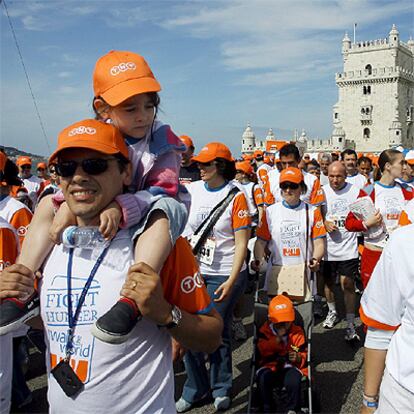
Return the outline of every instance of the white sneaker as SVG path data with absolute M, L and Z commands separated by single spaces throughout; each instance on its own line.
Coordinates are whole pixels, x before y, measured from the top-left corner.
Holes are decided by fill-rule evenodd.
M 182 413 L 187 411 L 191 409 L 193 405 L 193 404 L 187 401 L 182 397 L 175 403 L 176 409 L 176 410 L 178 413 Z
M 360 338 L 355 329 L 355 326 L 353 325 L 351 326 L 350 326 L 346 329 L 345 340 L 348 341 L 352 341 L 357 340 L 355 341 L 360 341 Z
M 332 311 L 330 310 L 325 320 L 322 325 L 324 329 L 331 329 L 339 322 L 339 318 L 337 313 L 336 311 Z
M 223 411 L 227 410 L 230 406 L 230 402 L 231 403 L 230 397 L 226 396 L 222 397 L 216 397 L 214 401 L 214 406 L 217 412 L 218 411 Z
M 243 324 L 242 320 L 234 320 L 233 323 L 232 327 L 234 339 L 237 341 L 243 341 L 247 339 L 247 333 L 246 329 Z

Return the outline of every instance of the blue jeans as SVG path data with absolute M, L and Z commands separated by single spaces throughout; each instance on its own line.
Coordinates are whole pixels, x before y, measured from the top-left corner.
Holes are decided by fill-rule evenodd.
M 222 337 L 223 341 L 219 348 L 213 353 L 209 354 L 210 368 L 210 381 L 206 370 L 204 353 L 188 351 L 185 356 L 184 360 L 186 369 L 187 377 L 183 390 L 182 397 L 188 402 L 192 403 L 197 401 L 204 397 L 211 389 L 213 398 L 219 397 L 230 396 L 232 385 L 232 366 L 231 331 L 234 307 L 245 290 L 247 279 L 247 271 L 243 271 L 239 275 L 228 298 L 221 302 L 215 302 L 215 306 L 222 318 L 224 323 Z M 206 275 L 203 276 L 210 298 L 213 299 L 217 297 L 213 292 L 229 278 L 225 276 L 214 276 Z

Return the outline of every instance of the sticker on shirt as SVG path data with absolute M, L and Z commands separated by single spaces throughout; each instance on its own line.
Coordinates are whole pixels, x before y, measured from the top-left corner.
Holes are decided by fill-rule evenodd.
M 282 252 L 283 256 L 288 257 L 297 257 L 301 255 L 300 240 L 301 229 L 299 223 L 292 221 L 283 221 L 281 224 L 281 232 Z
M 51 283 L 46 292 L 44 303 L 42 303 L 45 326 L 49 342 L 51 357 L 51 369 L 55 366 L 65 357 L 68 332 L 68 308 L 67 277 L 62 275 L 57 275 L 52 279 Z M 85 301 L 80 311 L 73 341 L 74 346 L 70 362 L 72 367 L 82 382 L 86 383 L 89 379 L 93 353 L 95 345 L 95 339 L 90 333 L 90 327 L 97 319 L 97 301 L 101 287 L 98 281 L 93 280 L 86 296 Z M 72 279 L 72 301 L 73 311 L 74 313 L 87 278 L 74 276 Z

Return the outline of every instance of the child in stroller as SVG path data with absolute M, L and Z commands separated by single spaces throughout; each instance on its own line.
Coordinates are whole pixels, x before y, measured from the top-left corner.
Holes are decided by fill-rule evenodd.
M 285 410 L 289 413 L 294 413 L 301 408 L 301 388 L 302 376 L 307 376 L 307 343 L 304 331 L 300 326 L 294 324 L 295 318 L 295 311 L 292 301 L 284 295 L 278 295 L 271 300 L 268 307 L 268 320 L 261 326 L 258 336 L 258 369 L 256 373 L 258 392 L 261 401 L 263 412 L 272 412 L 273 406 L 273 389 L 278 385 L 286 389 Z

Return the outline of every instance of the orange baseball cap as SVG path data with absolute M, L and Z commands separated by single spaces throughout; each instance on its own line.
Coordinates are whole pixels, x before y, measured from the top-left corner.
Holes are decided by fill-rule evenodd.
M 249 161 L 243 161 L 241 162 L 236 162 L 236 170 L 239 170 L 248 175 L 252 174 L 253 173 L 253 169 Z
M 300 169 L 294 167 L 290 167 L 285 169 L 280 173 L 280 176 L 279 183 L 288 182 L 299 184 L 304 181 L 304 177 L 303 174 Z
M 251 161 L 253 159 L 253 155 L 247 154 L 242 154 L 242 159 L 246 161 Z
M 149 66 L 143 57 L 135 53 L 127 51 L 115 51 L 113 50 L 97 60 L 93 75 L 93 85 L 95 97 L 101 97 L 111 106 L 116 106 L 132 96 L 139 94 L 160 91 L 161 87 L 152 72 Z
M 221 158 L 225 159 L 229 161 L 234 161 L 231 152 L 227 146 L 221 143 L 217 142 L 212 142 L 203 147 L 200 152 L 197 156 L 193 157 L 193 161 L 198 162 L 204 163 L 212 161 L 217 158 Z
M 255 159 L 259 158 L 263 158 L 264 154 L 264 152 L 260 150 L 255 150 L 253 154 L 253 156 Z
M 39 162 L 37 165 L 37 169 L 41 168 L 46 169 L 47 169 L 47 164 L 44 162 Z
M 58 137 L 58 146 L 54 153 L 49 157 L 49 164 L 53 162 L 62 150 L 72 148 L 84 148 L 98 151 L 107 154 L 114 154 L 121 153 L 124 157 L 128 159 L 128 150 L 121 132 L 111 124 L 92 119 L 86 119 L 70 126 L 61 131 Z
M 183 143 L 188 147 L 186 148 L 194 148 L 194 145 L 192 140 L 191 137 L 190 137 L 186 135 L 181 135 L 179 137 Z
M 16 163 L 18 166 L 27 165 L 32 165 L 32 161 L 30 157 L 26 156 L 21 156 L 17 159 Z
M 295 313 L 293 304 L 291 300 L 287 296 L 281 295 L 277 295 L 270 301 L 268 309 L 268 318 L 271 322 L 276 323 L 289 322 L 293 322 L 295 319 Z
M 407 152 L 405 156 L 405 160 L 406 160 L 408 164 L 413 165 L 414 163 L 414 150 L 411 150 Z

